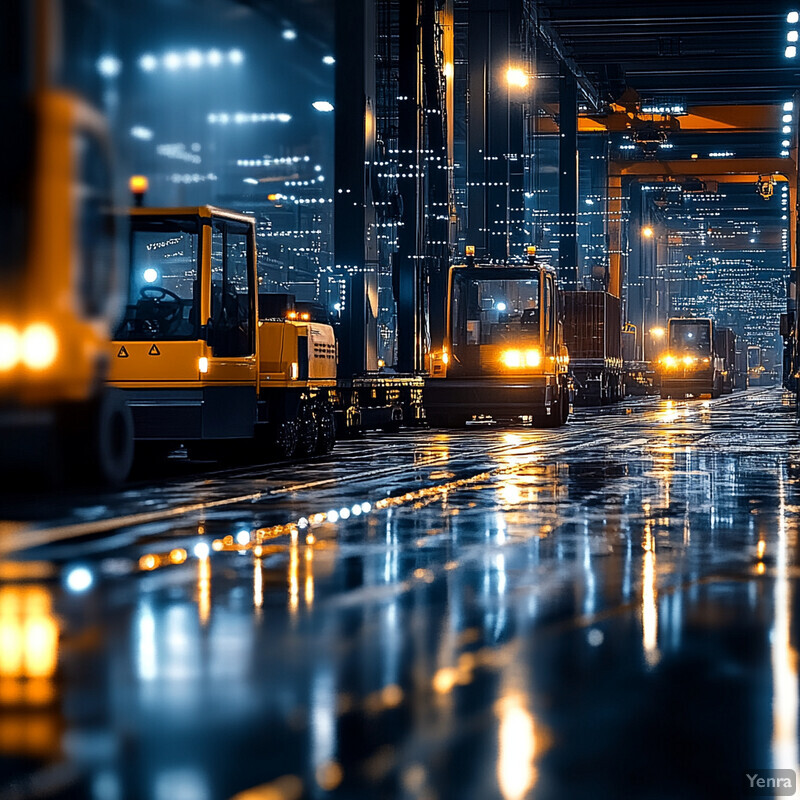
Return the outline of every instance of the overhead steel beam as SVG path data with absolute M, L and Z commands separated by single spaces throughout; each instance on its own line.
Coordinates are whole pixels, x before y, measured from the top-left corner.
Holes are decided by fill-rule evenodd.
M 539 34 L 544 43 L 551 49 L 559 61 L 574 75 L 577 85 L 587 102 L 594 108 L 600 110 L 603 106 L 603 101 L 599 91 L 584 70 L 570 54 L 561 37 L 552 24 L 540 15 L 537 4 L 531 4 L 531 12 Z

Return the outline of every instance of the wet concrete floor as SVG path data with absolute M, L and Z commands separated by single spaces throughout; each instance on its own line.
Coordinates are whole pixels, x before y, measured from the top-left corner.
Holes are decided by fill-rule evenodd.
M 3 499 L 0 529 L 0 800 L 41 797 L 104 800 L 270 800 L 300 798 L 693 798 L 754 796 L 745 773 L 798 766 L 798 525 L 800 442 L 793 409 L 776 389 L 751 391 L 711 401 L 632 400 L 611 409 L 582 410 L 562 431 L 480 428 L 457 432 L 412 431 L 341 442 L 331 457 L 307 464 L 231 470 L 175 468 L 114 495 L 37 497 L 35 493 Z

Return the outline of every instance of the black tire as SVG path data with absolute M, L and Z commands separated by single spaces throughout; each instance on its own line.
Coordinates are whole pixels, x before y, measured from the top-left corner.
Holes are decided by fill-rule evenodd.
M 298 436 L 297 456 L 302 457 L 312 456 L 316 453 L 318 444 L 320 431 L 317 418 L 311 403 L 303 403 L 300 408 L 297 420 Z
M 293 458 L 297 452 L 298 442 L 298 427 L 295 420 L 284 420 L 271 427 L 271 448 L 273 452 L 278 458 L 288 460 Z
M 87 407 L 66 410 L 61 416 L 60 422 L 67 480 L 113 488 L 121 485 L 127 478 L 132 468 L 134 457 L 134 427 L 132 413 L 123 394 L 119 390 L 109 389 Z
M 566 421 L 565 410 L 565 399 L 567 404 L 567 415 L 568 413 L 568 393 L 563 389 L 559 390 L 556 400 L 551 403 L 551 414 L 542 417 L 534 416 L 534 427 L 547 428 L 554 428 L 561 427 Z
M 316 451 L 319 454 L 326 454 L 332 451 L 334 447 L 336 439 L 336 423 L 333 409 L 328 403 L 317 403 L 315 410 L 315 414 L 317 418 L 318 436 Z

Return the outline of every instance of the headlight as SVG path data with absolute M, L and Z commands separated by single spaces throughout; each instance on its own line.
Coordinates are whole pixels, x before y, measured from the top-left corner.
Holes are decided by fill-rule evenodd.
M 0 324 L 0 371 L 7 371 L 14 368 L 20 360 L 20 338 L 18 332 L 13 326 L 6 324 Z
M 540 351 L 535 349 L 525 351 L 525 365 L 528 367 L 539 367 L 541 360 L 541 355 Z
M 667 355 L 662 359 L 662 363 L 668 368 L 673 368 L 677 365 L 677 360 L 671 355 Z
M 33 370 L 40 370 L 48 368 L 54 363 L 58 350 L 58 341 L 55 333 L 51 326 L 43 323 L 35 323 L 28 326 L 23 333 L 21 339 L 21 358 L 25 366 Z
M 509 368 L 533 368 L 538 367 L 541 363 L 541 352 L 537 349 L 530 349 L 525 351 L 515 350 L 507 350 L 502 353 L 501 359 L 503 364 Z
M 684 365 L 686 366 L 690 366 L 695 363 L 696 359 L 694 357 L 688 356 L 684 356 L 682 360 Z

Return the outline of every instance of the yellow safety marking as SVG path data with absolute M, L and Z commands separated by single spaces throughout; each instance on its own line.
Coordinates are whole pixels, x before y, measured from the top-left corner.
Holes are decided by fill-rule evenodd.
M 148 353 L 148 355 L 153 356 L 160 356 L 161 354 L 156 344 L 153 344 Z

